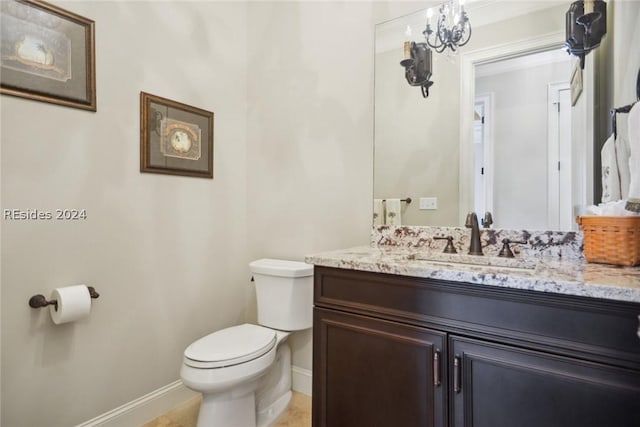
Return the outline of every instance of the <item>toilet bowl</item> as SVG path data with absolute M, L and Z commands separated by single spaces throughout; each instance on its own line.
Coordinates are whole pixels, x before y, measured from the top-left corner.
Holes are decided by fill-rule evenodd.
M 301 262 L 267 259 L 263 259 L 250 263 L 255 282 L 258 307 L 258 325 L 243 324 L 216 331 L 194 342 L 185 350 L 180 375 L 185 386 L 202 394 L 203 398 L 198 418 L 198 427 L 266 427 L 272 424 L 286 408 L 291 397 L 291 364 L 290 350 L 286 342 L 290 331 L 309 329 L 312 324 L 312 312 L 313 266 Z

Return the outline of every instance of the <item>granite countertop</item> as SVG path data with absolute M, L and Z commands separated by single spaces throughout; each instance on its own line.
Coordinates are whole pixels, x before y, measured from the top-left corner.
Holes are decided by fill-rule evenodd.
M 361 246 L 353 248 L 323 252 L 306 257 L 306 262 L 315 265 L 348 269 L 468 283 L 472 284 L 538 291 L 630 302 L 640 303 L 640 267 L 621 267 L 599 264 L 590 264 L 580 259 L 569 259 L 561 260 L 550 258 L 527 259 L 515 264 L 493 265 L 477 265 L 452 262 L 458 254 L 447 258 L 443 255 L 437 256 L 432 252 L 426 252 L 415 248 L 375 246 Z M 499 261 L 494 257 L 488 257 L 485 263 L 492 264 L 492 260 Z M 421 257 L 432 258 L 431 253 L 434 259 L 415 259 Z

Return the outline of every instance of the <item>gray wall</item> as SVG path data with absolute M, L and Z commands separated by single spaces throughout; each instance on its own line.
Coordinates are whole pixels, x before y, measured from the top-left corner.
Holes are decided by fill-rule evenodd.
M 373 133 L 373 24 L 418 9 L 419 5 L 412 2 L 260 2 L 250 3 L 248 23 L 249 39 L 261 42 L 248 44 L 248 70 L 260 70 L 248 75 L 248 197 L 247 201 L 248 215 L 249 254 L 251 258 L 266 256 L 301 259 L 307 254 L 325 250 L 368 244 L 371 224 Z M 312 369 L 311 330 L 292 335 L 293 364 L 306 369 Z
M 427 99 L 423 98 L 419 87 L 412 87 L 406 82 L 400 61 L 403 57 L 402 44 L 397 49 L 375 54 L 376 79 L 375 90 L 375 132 L 376 144 L 374 168 L 375 197 L 383 199 L 412 197 L 414 203 L 403 205 L 402 220 L 403 224 L 451 225 L 451 218 L 458 215 L 458 180 L 459 130 L 457 125 L 459 110 L 459 60 L 449 61 L 443 55 L 433 54 L 435 72 L 432 78 L 434 82 Z M 438 197 L 438 210 L 419 210 L 419 197 Z
M 210 2 L 55 2 L 62 7 L 96 20 L 97 114 L 2 95 L 2 208 L 53 210 L 60 208 L 87 209 L 87 221 L 2 221 L 2 426 L 70 426 L 94 417 L 178 379 L 183 349 L 192 341 L 212 331 L 245 321 L 250 287 L 246 248 L 247 234 L 246 111 L 247 107 L 246 4 Z M 143 90 L 215 112 L 215 180 L 139 173 L 139 92 Z M 32 310 L 26 305 L 30 296 L 41 292 L 48 296 L 54 288 L 79 283 L 93 284 L 100 294 L 88 319 L 54 327 L 47 310 Z

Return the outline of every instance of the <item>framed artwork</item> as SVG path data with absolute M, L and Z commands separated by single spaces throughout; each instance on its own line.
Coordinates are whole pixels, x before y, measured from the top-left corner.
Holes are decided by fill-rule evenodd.
M 95 50 L 94 21 L 39 0 L 2 0 L 0 4 L 0 93 L 40 101 L 93 111 L 96 111 Z
M 208 178 L 213 179 L 213 145 L 214 113 L 195 107 L 143 92 L 141 92 L 140 97 L 141 108 L 140 112 L 141 128 L 141 139 L 140 143 L 141 159 L 140 171 L 146 172 Z
M 579 61 L 576 61 L 574 65 L 570 81 L 571 99 L 571 105 L 575 106 L 581 94 L 583 89 L 582 76 L 582 70 L 579 65 Z

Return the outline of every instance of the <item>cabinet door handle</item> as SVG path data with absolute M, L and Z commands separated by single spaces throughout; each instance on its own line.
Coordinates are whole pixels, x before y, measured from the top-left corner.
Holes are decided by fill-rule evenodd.
M 461 389 L 461 383 L 460 385 L 461 375 L 460 376 L 461 372 L 460 373 L 461 367 L 461 360 L 460 358 L 457 354 L 454 358 L 454 370 L 453 374 L 454 390 L 455 393 L 460 393 Z
M 441 385 L 440 372 L 440 351 L 436 350 L 433 355 L 433 372 L 434 384 L 436 387 Z

